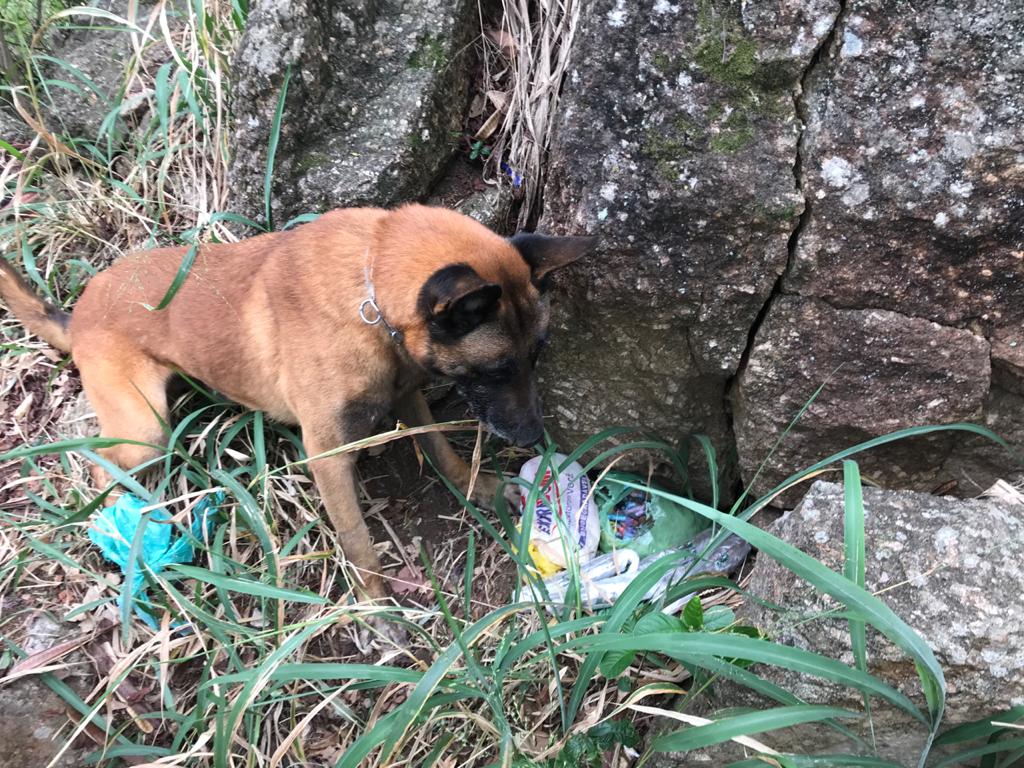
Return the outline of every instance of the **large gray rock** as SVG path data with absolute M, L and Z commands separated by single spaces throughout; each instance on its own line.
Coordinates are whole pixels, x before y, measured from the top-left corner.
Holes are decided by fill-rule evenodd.
M 973 418 L 1010 429 L 1009 438 L 1024 434 L 1016 406 L 1024 378 L 1024 102 L 1021 73 L 1024 69 L 1024 6 L 1014 0 L 945 1 L 918 6 L 874 0 L 849 0 L 829 54 L 812 72 L 805 97 L 807 121 L 798 173 L 808 212 L 793 241 L 792 258 L 781 289 L 804 298 L 774 300 L 736 387 L 736 429 L 741 464 L 748 479 L 763 458 L 765 443 L 779 433 L 819 384 L 833 376 L 816 413 L 798 423 L 789 444 L 770 461 L 758 490 L 763 490 L 790 472 L 840 448 L 856 435 L 871 436 L 897 428 Z M 979 442 L 958 443 L 955 454 L 932 445 L 928 456 L 916 456 L 918 485 L 931 486 L 954 478 L 968 494 L 1019 468 L 1007 453 Z M 889 472 L 879 460 L 875 473 L 886 483 L 907 484 L 908 476 L 898 463 Z M 786 397 L 777 397 L 780 382 L 791 379 Z M 793 313 L 810 302 L 821 311 Z M 793 332 L 787 341 L 779 331 L 788 324 Z M 828 313 L 837 320 L 818 323 Z M 835 364 L 846 363 L 833 377 Z
M 264 212 L 264 180 L 275 113 L 287 71 L 291 72 L 275 160 L 272 190 L 272 213 L 283 223 L 284 218 L 346 205 L 387 205 L 424 196 L 456 146 L 451 134 L 460 130 L 466 103 L 476 4 L 463 0 L 349 0 L 334 5 L 313 0 L 261 0 L 253 5 L 234 67 L 233 207 L 258 219 Z
M 34 133 L 11 105 L 0 99 L 0 138 L 16 146 L 27 144 L 31 139 Z
M 751 327 L 787 262 L 787 242 L 804 205 L 794 178 L 799 129 L 793 93 L 840 10 L 838 1 L 820 0 L 746 3 L 746 17 L 740 18 L 739 4 L 722 0 L 688 3 L 600 1 L 585 4 L 548 169 L 541 229 L 557 233 L 594 233 L 601 236 L 600 251 L 561 276 L 561 295 L 546 369 L 546 404 L 567 447 L 611 424 L 638 424 L 674 439 L 689 431 L 708 433 L 721 450 L 728 483 L 732 436 L 723 396 L 743 357 Z
M 836 309 L 820 300 L 784 295 L 777 298 L 758 333 L 734 401 L 738 451 L 750 473 L 765 458 L 776 437 L 824 381 L 824 389 L 773 454 L 758 491 L 767 490 L 793 472 L 837 450 L 910 425 L 979 420 L 989 392 L 991 375 L 988 343 L 970 332 L 885 310 Z M 869 476 L 882 476 L 903 486 L 935 485 L 935 468 L 962 444 L 963 438 L 947 432 L 932 439 L 896 444 L 858 457 Z M 799 488 L 780 500 L 797 502 Z
M 43 117 L 48 130 L 67 137 L 95 140 L 103 127 L 105 119 L 116 105 L 124 106 L 123 95 L 127 67 L 135 54 L 130 31 L 108 19 L 83 12 L 69 20 L 74 26 L 70 32 L 51 35 L 48 42 L 53 48 L 52 56 L 63 64 L 43 64 L 51 81 L 46 90 L 48 97 L 42 99 Z M 144 44 L 145 65 L 154 72 L 172 56 L 158 32 Z M 129 18 L 129 0 L 95 0 L 81 6 L 92 6 L 125 19 Z M 152 8 L 152 2 L 135 3 L 133 19 L 138 26 L 143 27 Z M 178 25 L 172 12 L 168 16 L 171 27 Z M 138 99 L 137 106 L 143 106 L 145 101 Z M 118 125 L 110 125 L 116 131 Z
M 930 645 L 943 669 L 948 690 L 943 730 L 1024 703 L 1024 570 L 1019 556 L 1024 548 L 1024 506 L 1003 500 L 962 500 L 865 488 L 866 584 Z M 771 559 L 761 555 L 750 577 L 751 596 L 741 613 L 744 621 L 765 629 L 775 641 L 853 663 L 846 620 L 816 618 L 838 606 Z M 843 486 L 818 480 L 797 508 L 776 521 L 768 530 L 833 569 L 843 569 Z M 927 736 L 923 725 L 878 700 L 873 700 L 873 721 L 879 753 L 905 765 L 914 765 Z M 868 666 L 870 672 L 925 706 L 913 662 L 880 634 L 868 628 Z M 823 680 L 777 668 L 755 667 L 754 671 L 806 701 L 862 710 L 860 693 Z M 857 751 L 838 732 L 816 724 L 763 735 L 762 740 L 776 750 L 812 754 Z M 716 707 L 765 706 L 769 704 L 743 688 L 716 684 Z M 731 746 L 704 753 L 711 765 L 725 765 L 734 753 Z M 866 738 L 867 719 L 843 723 Z M 757 600 L 769 601 L 789 611 L 782 615 L 759 607 Z

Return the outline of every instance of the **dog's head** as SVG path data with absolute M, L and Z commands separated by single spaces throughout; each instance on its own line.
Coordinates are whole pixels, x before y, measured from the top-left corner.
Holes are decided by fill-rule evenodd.
M 390 213 L 378 242 L 385 253 L 382 262 L 390 265 L 388 281 L 399 279 L 394 266 L 405 263 L 406 303 L 402 324 L 407 352 L 428 371 L 453 379 L 474 415 L 496 434 L 517 445 L 530 445 L 541 439 L 544 430 L 535 372 L 537 360 L 547 342 L 550 310 L 549 283 L 552 272 L 577 260 L 594 246 L 596 237 L 552 237 L 536 234 L 521 234 L 509 239 L 502 238 L 468 217 L 447 210 L 412 206 Z M 389 306 L 382 295 L 382 307 Z M 405 258 L 396 258 L 398 249 Z

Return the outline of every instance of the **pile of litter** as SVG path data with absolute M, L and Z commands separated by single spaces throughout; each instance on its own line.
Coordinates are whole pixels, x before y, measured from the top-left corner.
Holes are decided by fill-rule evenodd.
M 520 494 L 520 512 L 530 525 L 529 552 L 541 576 L 552 604 L 564 603 L 573 581 L 568 565 L 578 569 L 580 601 L 593 610 L 611 606 L 636 577 L 654 563 L 671 554 L 679 560 L 646 594 L 644 600 L 656 601 L 683 579 L 700 575 L 728 575 L 743 563 L 750 551 L 750 544 L 735 535 L 722 536 L 709 529 L 707 520 L 687 508 L 644 489 L 651 487 L 641 477 L 621 472 L 606 472 L 593 487 L 581 465 L 556 452 L 548 459 L 538 455 L 523 465 L 519 476 L 526 487 L 538 486 L 537 494 Z M 676 613 L 692 595 L 687 595 L 662 608 L 665 613 Z M 527 514 L 531 496 L 536 495 L 532 514 Z M 538 484 L 537 477 L 543 464 L 545 468 Z

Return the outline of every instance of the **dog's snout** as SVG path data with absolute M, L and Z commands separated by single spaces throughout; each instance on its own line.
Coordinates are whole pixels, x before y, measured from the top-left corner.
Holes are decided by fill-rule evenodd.
M 542 417 L 539 409 L 530 409 L 526 411 L 502 412 L 491 411 L 485 420 L 488 426 L 502 438 L 519 447 L 530 447 L 541 441 L 544 434 L 544 427 Z
M 523 447 L 529 447 L 539 442 L 543 436 L 543 424 L 538 420 L 520 426 L 513 436 L 513 441 L 516 446 Z

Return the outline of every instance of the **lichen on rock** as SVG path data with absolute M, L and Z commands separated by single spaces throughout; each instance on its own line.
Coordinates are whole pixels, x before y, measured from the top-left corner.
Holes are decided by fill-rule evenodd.
M 549 166 L 541 228 L 560 233 L 592 232 L 602 237 L 599 252 L 563 275 L 550 356 L 544 366 L 548 401 L 560 437 L 568 446 L 611 424 L 637 424 L 677 440 L 688 432 L 707 433 L 720 449 L 725 487 L 734 480 L 729 417 L 724 408 L 725 389 L 740 364 L 752 326 L 787 262 L 787 242 L 803 204 L 792 171 L 799 132 L 794 102 L 800 75 L 815 51 L 796 42 L 813 33 L 803 14 L 749 22 L 735 2 L 643 3 L 625 8 L 605 0 L 584 10 Z M 791 38 L 790 46 L 779 46 L 780 34 Z
M 798 173 L 808 209 L 796 238 L 780 292 L 829 305 L 837 315 L 859 310 L 862 319 L 839 334 L 793 317 L 789 298 L 774 301 L 751 347 L 749 364 L 738 378 L 736 427 L 741 463 L 748 478 L 762 462 L 765 434 L 779 434 L 820 384 L 826 384 L 823 399 L 800 421 L 761 475 L 761 491 L 794 470 L 847 446 L 849 440 L 907 427 L 969 419 L 1000 426 L 1014 442 L 1024 436 L 1024 424 L 1001 410 L 1010 392 L 1024 380 L 1014 363 L 1011 343 L 1024 344 L 1024 228 L 1024 181 L 1019 160 L 1024 132 L 1024 91 L 1017 75 L 1024 66 L 1024 7 L 1014 2 L 933 3 L 907 15 L 900 5 L 876 0 L 847 0 L 838 28 L 802 94 L 806 124 Z M 966 441 L 945 437 L 947 450 L 923 450 L 920 444 L 892 451 L 920 465 L 910 476 L 900 466 L 878 460 L 876 479 L 894 485 L 931 488 L 953 479 L 964 493 L 976 492 L 1000 476 L 1021 474 L 1010 453 L 980 439 Z M 870 317 L 891 317 L 891 338 L 879 338 L 873 347 L 851 348 L 851 339 L 862 338 Z M 949 358 L 948 338 L 970 338 L 978 354 Z M 788 398 L 774 398 L 765 387 L 768 375 L 781 383 L 798 369 L 802 375 L 787 382 Z M 908 317 L 939 324 L 915 337 L 906 337 Z M 862 387 L 849 379 L 867 360 L 877 367 Z M 801 343 L 782 344 L 777 329 L 793 322 Z M 965 393 L 969 389 L 971 407 L 947 409 Z M 958 378 L 961 384 L 941 383 L 942 369 Z M 814 417 L 827 409 L 829 423 Z M 908 354 L 918 362 L 908 369 Z M 989 375 L 998 367 L 999 382 Z

